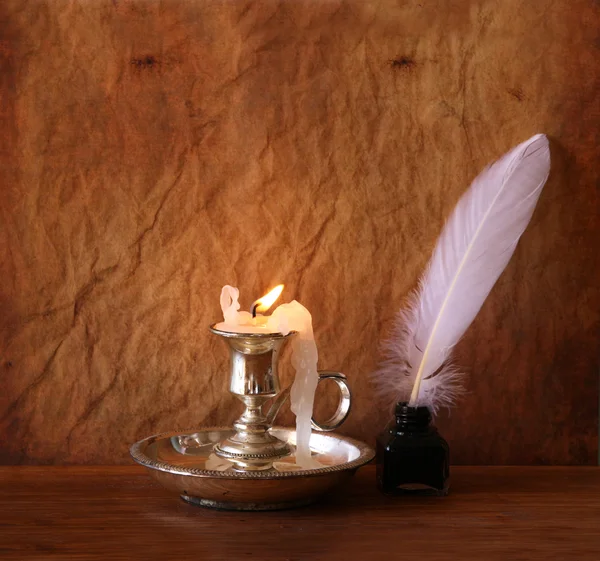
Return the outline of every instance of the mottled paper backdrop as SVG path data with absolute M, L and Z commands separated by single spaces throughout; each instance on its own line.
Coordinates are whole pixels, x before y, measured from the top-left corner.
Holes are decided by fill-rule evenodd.
M 536 132 L 546 132 L 552 140 L 553 171 L 531 223 L 510 264 L 459 347 L 456 358 L 469 373 L 468 394 L 451 415 L 438 419 L 457 463 L 594 463 L 597 451 L 600 290 L 599 128 L 600 10 L 593 1 L 377 1 L 45 0 L 3 0 L 0 6 L 0 211 L 0 461 L 7 463 L 128 463 L 128 445 L 160 431 L 230 423 L 241 409 L 227 393 L 228 359 L 224 344 L 206 330 L 219 317 L 218 292 L 225 283 L 239 286 L 245 307 L 277 282 L 287 283 L 284 300 L 298 299 L 312 311 L 322 366 L 347 372 L 356 399 L 353 413 L 341 432 L 372 442 L 386 418 L 367 379 L 377 362 L 377 344 L 405 295 L 416 285 L 444 220 L 475 174 L 487 163 Z M 334 391 L 318 407 L 321 417 L 334 398 Z M 292 379 L 288 359 L 284 357 L 283 380 Z

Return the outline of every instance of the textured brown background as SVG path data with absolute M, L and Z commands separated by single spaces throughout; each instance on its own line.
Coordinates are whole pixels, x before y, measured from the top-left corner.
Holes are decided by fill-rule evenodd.
M 239 285 L 245 306 L 278 281 L 288 284 L 283 299 L 297 298 L 312 311 L 323 367 L 343 369 L 350 379 L 357 402 L 343 432 L 371 441 L 385 419 L 367 379 L 376 364 L 378 340 L 425 265 L 445 217 L 481 166 L 538 131 L 552 138 L 553 171 L 532 222 L 513 259 L 458 350 L 457 359 L 470 373 L 468 394 L 458 409 L 438 419 L 457 463 L 594 463 L 597 451 L 600 236 L 597 132 L 600 126 L 598 86 L 600 44 L 599 5 L 581 0 L 424 2 L 410 1 L 126 1 L 3 0 L 0 6 L 1 186 L 0 205 L 0 461 L 5 463 L 128 462 L 127 446 L 141 437 L 164 430 L 230 423 L 239 409 L 227 392 L 227 356 L 224 345 L 207 331 L 208 324 L 219 319 L 218 295 L 223 283 Z

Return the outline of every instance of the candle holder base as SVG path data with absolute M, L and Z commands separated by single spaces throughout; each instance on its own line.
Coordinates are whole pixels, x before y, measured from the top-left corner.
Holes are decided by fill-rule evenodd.
M 130 451 L 134 460 L 148 469 L 151 476 L 167 489 L 179 495 L 188 503 L 219 509 L 257 511 L 291 508 L 312 503 L 334 487 L 348 480 L 358 468 L 372 460 L 375 454 L 374 450 L 362 442 L 333 433 L 313 433 L 311 437 L 311 451 L 316 467 L 304 469 L 297 465 L 294 459 L 296 434 L 293 429 L 275 427 L 270 430 L 271 436 L 289 447 L 291 454 L 274 463 L 271 469 L 238 471 L 233 462 L 217 456 L 214 450 L 215 446 L 233 437 L 236 433 L 230 428 L 212 428 L 182 433 L 167 433 L 147 438 L 133 445 Z

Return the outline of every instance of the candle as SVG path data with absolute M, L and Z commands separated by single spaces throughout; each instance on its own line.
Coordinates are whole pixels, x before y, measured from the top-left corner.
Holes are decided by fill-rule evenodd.
M 318 354 L 313 331 L 311 313 L 297 301 L 278 306 L 270 316 L 260 315 L 256 312 L 265 312 L 272 306 L 283 290 L 283 285 L 278 286 L 266 295 L 254 302 L 252 306 L 252 313 L 239 310 L 239 292 L 237 288 L 226 285 L 221 292 L 220 302 L 225 320 L 214 327 L 219 330 L 237 333 L 279 333 L 286 335 L 292 331 L 298 332 L 291 340 L 292 364 L 296 373 L 290 394 L 291 409 L 296 417 L 296 463 L 305 469 L 319 466 L 318 462 L 311 458 L 310 449 L 311 423 L 315 392 L 318 382 L 317 364 Z
M 228 331 L 236 333 L 280 333 L 280 322 L 282 318 L 278 319 L 275 315 L 271 316 L 265 316 L 256 312 L 266 312 L 277 299 L 283 290 L 284 285 L 280 285 L 276 287 L 266 295 L 255 301 L 252 306 L 253 313 L 243 311 L 239 312 L 240 307 L 239 300 L 239 290 L 231 286 L 227 285 L 222 288 L 220 299 L 220 303 L 224 318 L 223 322 L 217 324 L 215 328 L 222 331 Z

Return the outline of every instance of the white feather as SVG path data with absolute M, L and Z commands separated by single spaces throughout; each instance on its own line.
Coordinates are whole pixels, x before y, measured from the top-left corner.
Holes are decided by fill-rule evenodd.
M 392 386 L 397 394 L 406 396 L 410 393 L 410 406 L 426 405 L 435 413 L 438 408 L 451 406 L 462 391 L 461 374 L 450 362 L 451 352 L 479 311 L 489 293 L 509 261 L 521 236 L 529 222 L 549 172 L 550 160 L 548 141 L 545 135 L 539 134 L 514 148 L 499 160 L 482 172 L 459 201 L 443 230 L 418 289 L 411 297 L 407 308 L 398 314 L 391 339 L 384 344 L 384 360 L 377 373 L 383 390 Z

